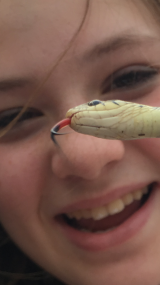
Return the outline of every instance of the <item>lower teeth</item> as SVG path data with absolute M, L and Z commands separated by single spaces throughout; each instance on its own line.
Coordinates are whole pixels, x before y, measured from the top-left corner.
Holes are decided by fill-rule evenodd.
M 106 233 L 111 231 L 115 229 L 117 227 L 113 227 L 111 228 L 106 230 L 100 231 L 93 231 L 86 229 L 82 228 L 81 230 L 80 228 L 80 231 L 90 233 L 97 233 L 95 234 L 100 233 Z

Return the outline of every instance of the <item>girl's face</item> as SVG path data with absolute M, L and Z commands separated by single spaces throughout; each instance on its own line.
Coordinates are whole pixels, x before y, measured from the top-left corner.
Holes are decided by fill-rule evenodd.
M 160 281 L 160 190 L 160 139 L 148 139 L 122 142 L 100 139 L 78 134 L 69 134 L 60 138 L 60 148 L 54 145 L 50 138 L 50 129 L 58 120 L 63 119 L 67 110 L 72 107 L 94 99 L 106 100 L 118 99 L 156 106 L 160 106 L 159 68 L 160 64 L 160 33 L 158 23 L 154 22 L 153 14 L 139 1 L 117 0 L 92 0 L 83 28 L 65 56 L 42 88 L 38 98 L 33 102 L 26 114 L 0 142 L 0 221 L 16 244 L 32 259 L 49 272 L 70 285 L 104 285 L 108 284 L 113 285 L 158 285 Z M 80 26 L 86 10 L 86 1 L 79 0 L 37 0 L 23 1 L 1 0 L 0 8 L 0 126 L 4 126 L 23 106 L 66 48 Z M 146 188 L 151 188 L 151 193 L 147 199 L 135 200 L 135 195 L 140 195 Z M 106 217 L 107 213 L 105 209 L 110 209 L 110 216 Z M 138 194 L 130 194 L 139 190 Z

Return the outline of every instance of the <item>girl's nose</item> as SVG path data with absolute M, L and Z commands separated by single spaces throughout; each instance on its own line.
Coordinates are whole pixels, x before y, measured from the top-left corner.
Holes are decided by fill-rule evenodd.
M 114 140 L 106 140 L 80 134 L 75 135 L 70 135 L 64 136 L 62 141 L 53 156 L 52 161 L 52 170 L 58 178 L 64 179 L 70 176 L 75 176 L 80 177 L 84 179 L 91 180 L 97 178 L 101 173 L 104 167 L 108 165 L 110 162 L 114 162 L 119 161 L 123 158 L 124 154 L 124 145 L 122 141 Z

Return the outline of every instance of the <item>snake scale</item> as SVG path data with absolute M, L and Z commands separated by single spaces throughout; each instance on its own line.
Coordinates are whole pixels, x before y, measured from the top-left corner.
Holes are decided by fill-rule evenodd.
M 75 107 L 69 110 L 66 114 L 66 118 L 55 125 L 51 130 L 51 136 L 54 142 L 55 140 L 55 135 L 62 134 L 57 132 L 62 128 L 68 125 L 77 132 L 97 137 L 106 139 L 119 140 L 130 140 L 146 138 L 160 138 L 160 107 L 154 107 L 135 103 L 118 100 L 110 100 L 106 101 L 94 100 L 89 102 Z

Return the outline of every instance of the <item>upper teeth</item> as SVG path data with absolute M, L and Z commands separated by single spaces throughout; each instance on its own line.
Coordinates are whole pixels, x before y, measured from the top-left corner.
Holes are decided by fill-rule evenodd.
M 124 207 L 130 204 L 135 200 L 140 200 L 144 194 L 148 193 L 148 188 L 146 187 L 142 189 L 125 195 L 118 199 L 111 202 L 106 205 L 99 207 L 91 209 L 79 210 L 69 213 L 65 214 L 70 218 L 74 218 L 78 219 L 85 218 L 85 219 L 92 218 L 95 220 L 99 220 L 104 218 L 108 216 L 109 215 L 113 215 L 123 211 Z

